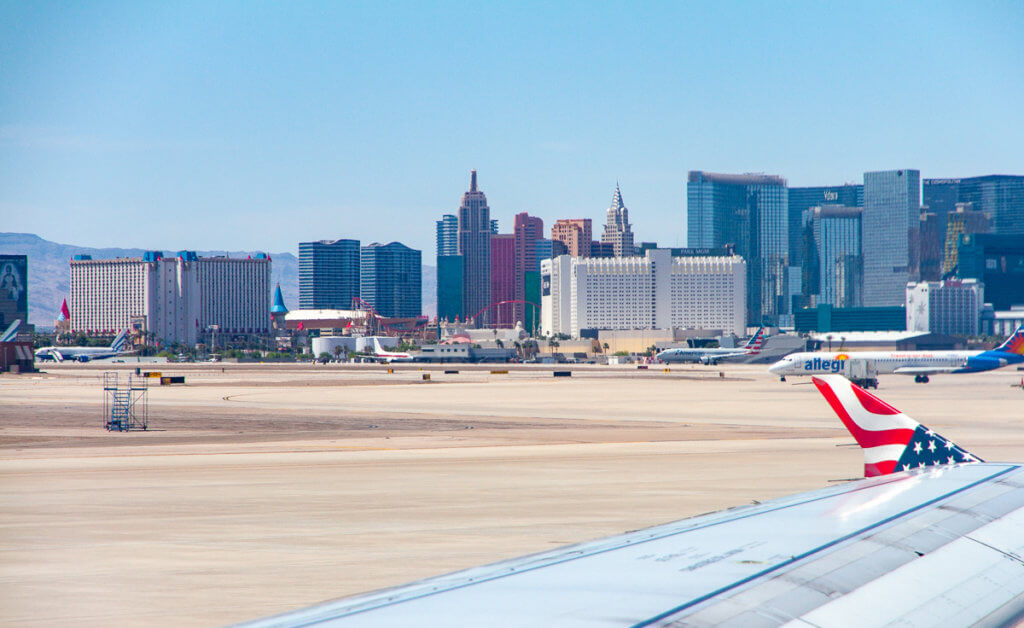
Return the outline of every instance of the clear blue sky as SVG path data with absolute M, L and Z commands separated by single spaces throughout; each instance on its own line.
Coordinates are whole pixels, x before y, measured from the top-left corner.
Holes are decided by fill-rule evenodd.
M 546 227 L 559 217 L 590 217 L 601 223 L 618 179 L 639 240 L 682 245 L 687 170 L 781 173 L 794 186 L 859 181 L 865 169 L 920 168 L 923 178 L 1024 172 L 1024 2 L 814 2 L 532 3 L 205 2 L 4 2 L 0 3 L 0 231 L 32 231 L 48 239 L 93 246 L 295 251 L 299 240 L 352 237 L 368 242 L 398 240 L 423 250 L 425 263 L 434 260 L 434 219 L 455 209 L 475 167 L 494 214 L 508 228 L 513 214 L 524 210 L 544 218 Z

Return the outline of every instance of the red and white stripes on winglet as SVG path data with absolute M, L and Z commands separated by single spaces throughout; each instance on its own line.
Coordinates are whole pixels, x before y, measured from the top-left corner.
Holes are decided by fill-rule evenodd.
M 841 375 L 822 375 L 811 378 L 815 385 L 863 450 L 865 463 L 865 476 L 870 477 L 892 473 L 906 448 L 910 442 L 919 423 L 885 402 L 857 386 Z

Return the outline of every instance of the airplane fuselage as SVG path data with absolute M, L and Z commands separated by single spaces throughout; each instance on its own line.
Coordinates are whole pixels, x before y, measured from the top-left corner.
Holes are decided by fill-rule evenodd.
M 713 348 L 707 349 L 677 348 L 675 349 L 668 349 L 657 354 L 657 359 L 663 362 L 699 362 L 711 360 L 719 360 L 730 357 L 741 357 L 749 353 L 741 349 L 733 349 Z
M 35 355 L 36 359 L 41 360 L 57 360 L 53 353 L 59 353 L 62 360 L 70 360 L 83 362 L 98 359 L 117 356 L 126 353 L 112 350 L 110 347 L 98 347 L 50 346 L 41 348 L 36 350 Z
M 1019 356 L 998 351 L 975 351 L 951 350 L 947 351 L 894 351 L 836 352 L 805 352 L 790 354 L 771 366 L 768 371 L 781 376 L 843 373 L 847 360 L 861 360 L 869 362 L 877 374 L 888 374 L 903 372 L 909 374 L 982 372 L 1022 361 Z

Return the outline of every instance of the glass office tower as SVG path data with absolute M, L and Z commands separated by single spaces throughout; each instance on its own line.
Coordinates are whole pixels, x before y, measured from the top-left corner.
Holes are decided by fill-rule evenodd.
M 353 298 L 360 296 L 360 244 L 358 240 L 341 239 L 332 241 L 328 240 L 299 243 L 299 309 L 351 309 Z
M 920 175 L 918 170 L 891 170 L 864 173 L 864 204 L 862 216 L 862 248 L 864 284 L 863 301 L 866 307 L 896 306 L 905 304 L 906 283 L 917 276 L 916 249 L 919 225 L 920 203 Z
M 788 301 L 789 251 L 788 193 L 786 180 L 779 176 L 758 174 L 733 175 L 691 171 L 688 176 L 687 193 L 687 246 L 693 248 L 715 248 L 731 244 L 747 263 L 747 322 L 752 325 L 784 323 L 791 313 Z
M 849 207 L 863 207 L 863 185 L 853 184 L 846 184 L 835 186 L 809 187 L 788 187 L 789 238 L 790 250 L 790 264 L 797 267 L 803 263 L 802 229 L 806 222 L 805 212 L 813 207 L 829 205 L 839 205 Z
M 421 251 L 413 249 L 397 242 L 384 245 L 375 242 L 361 248 L 360 281 L 362 299 L 377 311 L 381 316 L 401 318 L 418 317 L 422 309 L 422 278 Z

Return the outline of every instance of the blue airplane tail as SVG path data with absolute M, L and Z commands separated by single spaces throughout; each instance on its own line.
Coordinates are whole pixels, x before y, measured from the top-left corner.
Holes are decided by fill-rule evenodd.
M 21 323 L 21 319 L 15 319 L 0 337 L 0 342 L 11 342 L 15 340 L 17 336 L 17 332 Z
M 1013 334 L 1012 334 L 998 347 L 994 351 L 1012 354 L 1024 357 L 1024 325 L 1017 328 Z
M 112 351 L 119 352 L 123 350 L 127 341 L 127 329 L 122 329 L 117 335 L 114 339 L 110 347 Z

